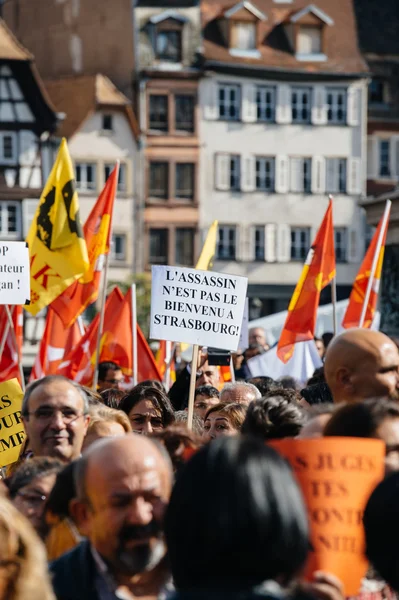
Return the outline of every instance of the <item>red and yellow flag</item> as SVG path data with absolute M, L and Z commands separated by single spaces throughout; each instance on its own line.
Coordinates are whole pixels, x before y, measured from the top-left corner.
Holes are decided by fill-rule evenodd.
M 321 290 L 329 284 L 335 276 L 336 272 L 332 207 L 331 199 L 328 208 L 313 244 L 309 252 L 300 278 L 297 284 L 289 306 L 286 321 L 278 343 L 277 356 L 286 364 L 293 354 L 295 343 L 313 339 L 316 325 L 317 311 Z
M 379 252 L 364 319 L 362 326 L 364 328 L 370 328 L 376 311 L 380 283 L 388 228 L 391 205 L 387 203 L 387 207 L 381 219 L 370 244 L 354 282 L 350 296 L 348 306 L 342 322 L 342 326 L 347 329 L 361 326 L 361 318 L 367 290 L 377 252 Z
M 24 308 L 34 316 L 54 300 L 77 279 L 83 276 L 89 267 L 89 262 L 87 250 L 79 215 L 79 205 L 71 159 L 68 151 L 67 142 L 63 138 L 59 150 L 58 155 L 42 194 L 26 240 L 29 246 L 30 262 L 31 303 Z
M 12 333 L 9 324 L 6 311 L 4 306 L 0 306 L 0 331 L 2 336 L 6 335 L 4 347 L 0 360 L 0 382 L 4 382 L 16 377 L 21 385 L 21 377 L 19 365 L 19 356 L 21 356 L 23 340 L 23 310 L 22 306 L 10 306 L 10 308 L 15 334 L 15 339 Z
M 90 265 L 83 277 L 76 281 L 67 289 L 52 303 L 52 307 L 62 321 L 65 327 L 69 328 L 91 303 L 95 301 L 98 296 L 105 255 L 109 253 L 112 224 L 113 207 L 117 189 L 119 165 L 115 166 L 105 185 L 84 226 L 83 230 L 88 252 Z

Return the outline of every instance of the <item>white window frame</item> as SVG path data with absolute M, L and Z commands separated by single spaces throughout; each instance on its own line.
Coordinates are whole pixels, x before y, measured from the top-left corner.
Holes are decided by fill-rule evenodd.
M 16 132 L 8 131 L 0 132 L 0 163 L 6 165 L 12 165 L 16 164 L 17 160 L 17 136 Z M 12 157 L 6 157 L 4 153 L 4 143 L 6 138 L 8 138 L 11 140 L 12 148 Z
M 257 116 L 257 122 L 263 122 L 274 123 L 276 119 L 276 86 L 266 86 L 260 85 L 256 87 L 256 94 Z M 267 116 L 266 112 L 270 112 L 270 117 Z M 270 101 L 268 101 L 268 97 L 270 94 Z
M 276 162 L 274 157 L 270 157 L 256 156 L 256 190 L 268 193 L 271 193 L 275 191 L 275 176 Z M 265 185 L 268 179 L 270 179 L 270 186 Z M 269 173 L 267 173 L 267 166 L 269 169 Z
M 13 239 L 17 240 L 22 238 L 22 224 L 21 203 L 14 201 L 0 201 L 1 224 L 0 229 L 0 236 L 1 236 L 7 239 Z M 9 207 L 15 209 L 16 231 L 9 231 L 8 223 L 9 215 Z
M 230 187 L 230 191 L 240 191 L 241 187 L 241 157 L 238 155 L 230 155 L 229 159 L 230 167 L 229 171 Z
M 255 22 L 245 21 L 236 21 L 232 23 L 231 38 L 231 49 L 238 50 L 246 52 L 256 50 L 257 42 L 256 38 L 257 36 L 257 30 Z M 251 37 L 250 41 L 249 45 L 237 43 L 240 36 L 236 29 L 243 28 L 247 28 L 252 27 Z
M 126 260 L 127 237 L 127 233 L 113 233 L 112 236 L 110 255 L 111 261 L 125 262 Z M 122 246 L 122 250 L 118 252 L 116 248 L 116 238 L 120 239 Z
M 292 124 L 311 124 L 312 104 L 313 96 L 311 87 L 303 86 L 292 86 L 291 91 L 291 102 Z M 307 113 L 306 119 L 303 117 L 302 112 L 306 107 Z M 306 96 L 308 100 L 306 104 L 304 101 L 304 97 Z M 294 110 L 298 111 L 296 117 L 294 117 Z M 298 100 L 294 107 L 294 101 L 295 97 Z
M 226 260 L 235 261 L 237 256 L 237 227 L 234 225 L 219 225 L 218 230 L 217 253 L 217 260 Z M 229 250 L 232 246 L 233 250 L 232 256 Z M 232 236 L 229 234 L 233 234 Z M 231 240 L 230 238 L 234 238 Z
M 348 229 L 345 227 L 334 227 L 334 239 L 335 255 L 337 263 L 344 263 L 348 262 Z M 342 238 L 339 240 L 339 236 Z
M 299 193 L 310 194 L 312 189 L 312 159 L 308 157 L 291 157 L 290 160 L 290 188 L 289 188 L 292 193 Z M 298 165 L 300 172 L 300 182 L 294 182 L 293 179 L 292 172 L 294 161 L 296 161 Z
M 290 248 L 291 252 L 291 261 L 304 261 L 306 258 L 311 245 L 310 237 L 311 235 L 311 227 L 291 227 L 291 244 Z
M 218 83 L 218 103 L 219 119 L 229 121 L 240 121 L 241 115 L 241 86 L 238 84 L 222 83 Z M 235 98 L 233 99 L 230 98 L 230 93 L 235 92 Z M 232 106 L 234 109 L 234 115 L 230 114 Z M 223 89 L 224 97 L 222 101 L 221 97 L 221 93 Z M 221 113 L 221 109 L 222 105 L 224 107 L 223 116 Z
M 322 30 L 320 26 L 314 25 L 300 25 L 297 40 L 297 46 L 296 53 L 302 56 L 306 56 L 310 57 L 314 55 L 318 55 L 322 53 Z M 300 47 L 301 37 L 304 33 L 308 34 L 310 41 L 311 46 L 313 41 L 313 39 L 309 32 L 314 32 L 318 34 L 319 49 L 315 50 L 311 49 L 310 51 L 304 49 Z
M 379 178 L 391 178 L 392 175 L 391 170 L 391 152 L 392 152 L 390 139 L 379 139 L 379 153 L 378 174 Z M 386 156 L 386 164 L 383 164 L 383 157 L 384 153 Z M 383 146 L 386 147 L 387 151 L 383 153 Z M 387 172 L 383 172 L 384 169 Z
M 95 192 L 97 189 L 97 166 L 95 162 L 83 161 L 76 161 L 75 165 L 76 185 L 76 189 L 80 192 Z M 87 173 L 90 166 L 93 170 L 93 181 L 88 183 Z M 80 170 L 80 182 L 77 177 L 78 167 Z
M 255 226 L 254 231 L 254 260 L 257 262 L 261 261 L 261 262 L 265 261 L 265 254 L 266 250 L 265 246 L 266 242 L 265 230 L 265 226 Z
M 127 165 L 124 163 L 120 163 L 119 170 L 117 190 L 118 192 L 125 193 L 127 192 L 127 179 L 126 175 L 127 169 Z M 104 163 L 104 182 L 106 182 L 112 171 L 115 167 L 115 163 Z
M 333 194 L 345 194 L 347 191 L 347 159 L 345 158 L 329 157 L 331 158 L 326 158 L 326 192 Z M 331 186 L 331 179 L 333 180 L 333 184 Z
M 328 124 L 335 125 L 347 125 L 347 113 L 348 109 L 347 90 L 346 88 L 338 88 L 326 87 L 327 120 Z M 342 99 L 342 104 L 338 101 Z

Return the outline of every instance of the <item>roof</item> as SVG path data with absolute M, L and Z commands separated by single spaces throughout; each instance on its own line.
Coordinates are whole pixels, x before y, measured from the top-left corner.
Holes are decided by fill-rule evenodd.
M 319 18 L 320 20 L 325 22 L 328 25 L 333 25 L 334 23 L 332 19 L 323 11 L 319 9 L 314 5 L 308 5 L 308 6 L 300 10 L 296 14 L 292 15 L 290 21 L 294 23 L 299 21 L 308 14 L 312 14 Z
M 58 134 L 69 138 L 75 134 L 89 116 L 98 109 L 104 107 L 125 111 L 134 135 L 137 139 L 139 131 L 130 100 L 121 92 L 115 86 L 107 77 L 101 74 L 86 76 L 74 76 L 62 79 L 45 81 L 46 88 L 58 112 L 65 113 L 66 117 L 60 125 Z
M 0 19 L 0 59 L 5 60 L 16 60 L 27 61 L 33 60 L 33 56 L 16 38 L 8 27 L 3 19 Z
M 361 50 L 365 53 L 395 55 L 399 55 L 399 44 L 398 40 L 399 20 L 398 0 L 354 0 L 354 7 L 357 23 L 359 45 Z
M 202 13 L 204 29 L 204 57 L 206 66 L 212 66 L 212 63 L 223 63 L 232 65 L 296 72 L 320 73 L 337 76 L 342 75 L 355 75 L 368 73 L 368 69 L 358 47 L 356 35 L 356 26 L 352 0 L 318 0 L 314 3 L 304 0 L 295 0 L 287 5 L 276 3 L 272 0 L 252 0 L 251 4 L 268 18 L 258 22 L 259 35 L 262 42 L 259 48 L 260 56 L 232 56 L 224 40 L 220 23 L 221 15 L 236 5 L 238 1 L 230 0 L 202 0 Z M 327 47 L 327 59 L 319 62 L 298 61 L 289 44 L 285 28 L 291 17 L 302 11 L 306 15 L 312 9 L 313 13 L 329 17 L 332 25 L 325 28 L 325 36 Z

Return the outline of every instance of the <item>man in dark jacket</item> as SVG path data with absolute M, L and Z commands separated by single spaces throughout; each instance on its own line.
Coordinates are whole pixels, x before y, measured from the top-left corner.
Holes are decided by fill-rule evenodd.
M 73 501 L 72 511 L 82 533 L 87 537 L 86 541 L 51 564 L 54 590 L 58 600 L 101 600 L 130 599 L 139 595 L 156 599 L 169 576 L 164 559 L 166 551 L 161 523 L 171 490 L 172 470 L 168 458 L 158 446 L 143 436 L 130 434 L 119 438 L 108 438 L 94 444 L 83 456 L 77 464 L 75 475 L 77 499 Z

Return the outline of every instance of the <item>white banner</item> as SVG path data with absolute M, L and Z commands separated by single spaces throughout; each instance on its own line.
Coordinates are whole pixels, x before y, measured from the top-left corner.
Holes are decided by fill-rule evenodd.
M 242 322 L 240 338 L 238 348 L 242 351 L 248 348 L 249 342 L 249 329 L 248 325 L 249 321 L 249 300 L 250 299 L 246 298 L 245 302 L 243 318 Z
M 26 242 L 10 242 L 0 241 L 0 305 L 23 305 L 30 302 L 30 271 L 29 250 Z
M 152 266 L 152 289 L 150 338 L 214 347 L 232 351 L 237 351 L 243 317 L 248 278 L 193 269 L 170 266 Z

